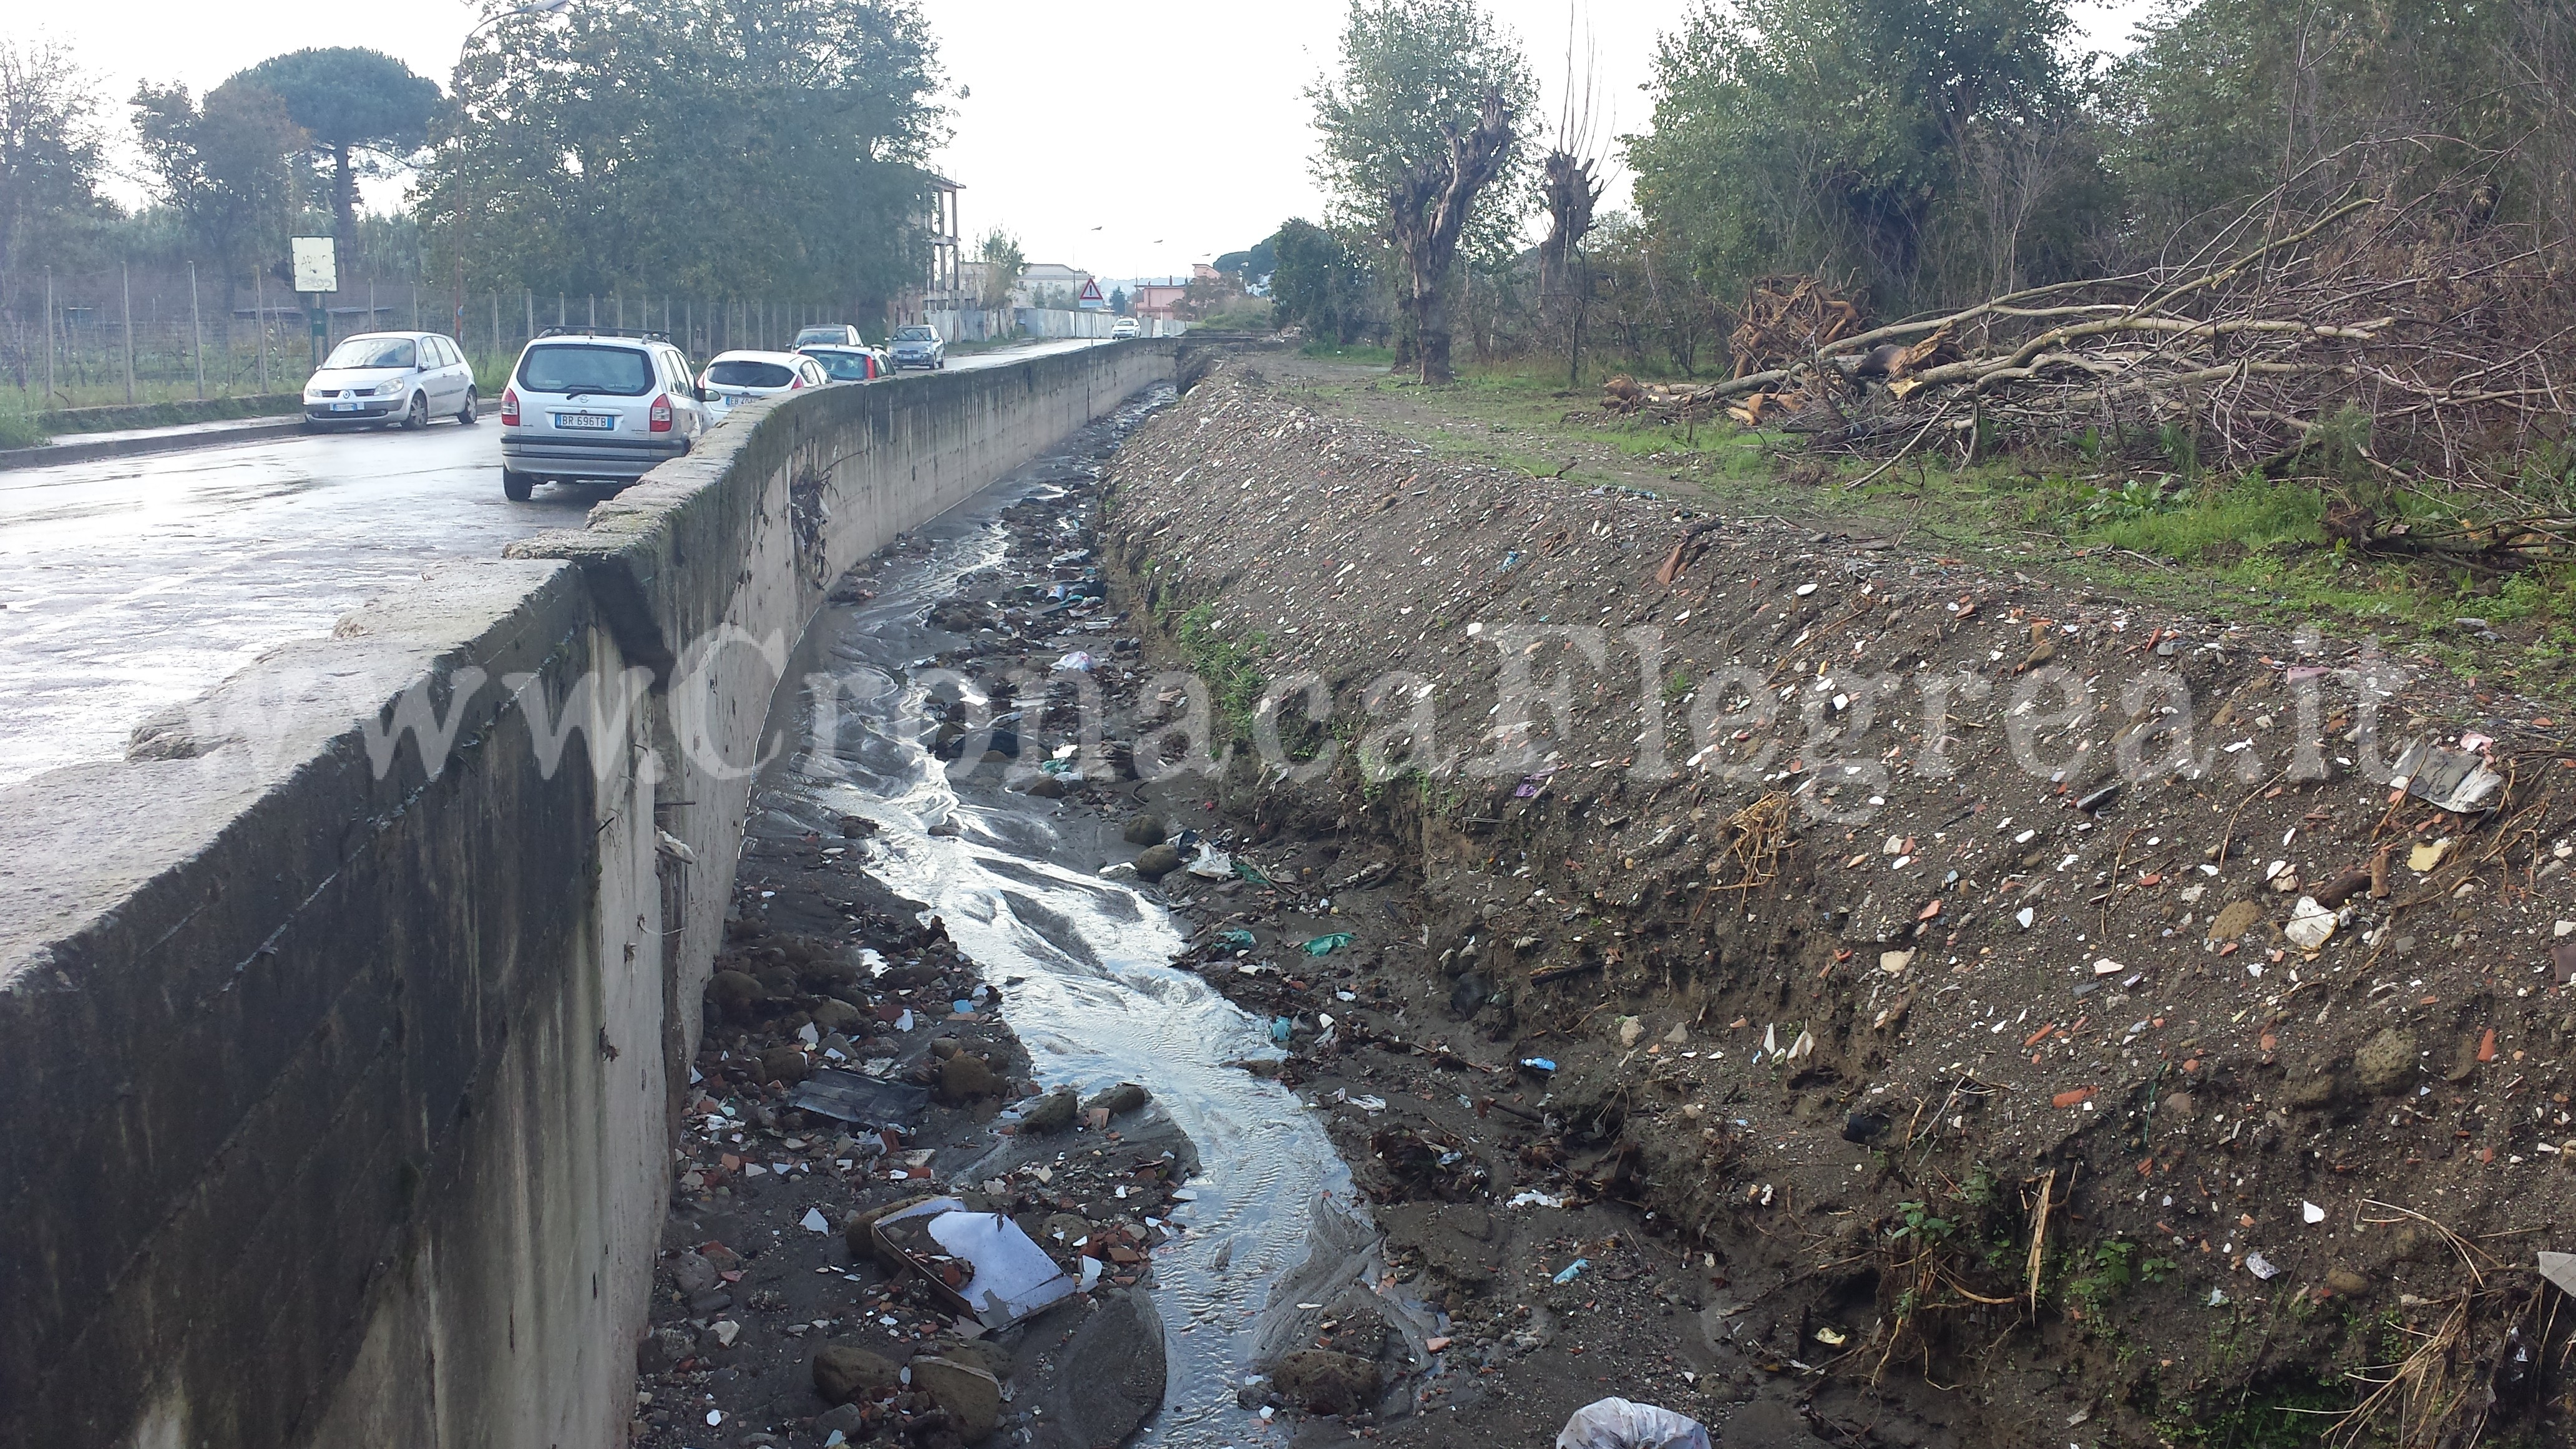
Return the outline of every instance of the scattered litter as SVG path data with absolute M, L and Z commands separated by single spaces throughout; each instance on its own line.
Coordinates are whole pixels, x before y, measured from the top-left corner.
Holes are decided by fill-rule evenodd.
M 2323 1208 L 2312 1202 L 2303 1202 L 2302 1206 L 2303 1220 L 2310 1225 L 2322 1223 L 2327 1215 Z
M 1522 1068 L 1543 1073 L 1554 1073 L 1557 1069 L 1557 1064 L 1551 1059 L 1538 1057 L 1522 1058 L 1519 1063 Z
M 1185 866 L 1188 873 L 1201 879 L 1223 880 L 1236 874 L 1235 862 L 1229 854 L 1217 850 L 1206 841 L 1198 843 L 1199 855 Z
M 939 1196 L 880 1218 L 871 1229 L 881 1252 L 905 1263 L 925 1279 L 932 1291 L 981 1323 L 986 1331 L 997 1331 L 1076 1291 L 1076 1285 L 1007 1215 L 971 1212 L 956 1198 Z
M 2310 896 L 2301 896 L 2294 907 L 2290 921 L 2283 928 L 2284 935 L 2301 950 L 2314 951 L 2320 949 L 2333 933 L 2337 925 L 2337 914 Z
M 1353 934 L 1346 932 L 1337 932 L 1317 936 L 1302 943 L 1301 950 L 1310 957 L 1321 957 L 1347 946 L 1354 940 Z
M 1076 650 L 1068 653 L 1057 660 L 1054 667 L 1057 672 L 1067 672 L 1090 673 L 1096 664 L 1096 658 L 1087 651 Z
M 2473 749 L 2447 749 L 2422 739 L 2408 746 L 2395 763 L 2391 786 L 2453 813 L 2482 812 L 2505 785 L 2505 777 L 2488 767 L 2483 756 Z
M 1588 1264 L 1588 1259 L 1579 1258 L 1553 1276 L 1553 1284 L 1561 1285 L 1573 1281 Z
M 2548 1251 L 2538 1253 L 2538 1271 L 2564 1292 L 2576 1296 L 2576 1254 Z
M 821 1233 L 831 1232 L 830 1224 L 819 1209 L 810 1207 L 800 1220 L 800 1225 L 810 1231 Z
M 1556 1209 L 1564 1207 L 1565 1201 L 1562 1197 L 1531 1190 L 1523 1190 L 1509 1200 L 1507 1205 L 1513 1207 L 1535 1206 Z
M 1839 1347 L 1848 1341 L 1848 1335 L 1838 1329 L 1829 1326 L 1818 1328 L 1813 1335 L 1816 1341 L 1832 1347 Z
M 1257 941 L 1250 931 L 1239 928 L 1228 928 L 1217 933 L 1216 939 L 1219 944 L 1240 951 L 1248 951 L 1257 948 Z
M 2259 1252 L 2249 1252 L 2244 1259 L 2245 1267 L 2259 1279 L 2268 1280 L 2277 1275 L 2280 1270 Z
M 1571 1416 L 1555 1439 L 1554 1449 L 1712 1449 L 1706 1429 L 1697 1422 L 1667 1409 L 1612 1397 L 1586 1405 Z
M 790 1099 L 793 1107 L 843 1121 L 874 1128 L 911 1128 L 919 1123 L 931 1096 L 926 1087 L 882 1080 L 859 1072 L 826 1067 L 810 1074 Z
M 2409 850 L 2408 867 L 2418 873 L 2429 873 L 2437 869 L 2447 858 L 2455 846 L 2456 841 L 2448 836 L 2435 841 L 2418 843 Z

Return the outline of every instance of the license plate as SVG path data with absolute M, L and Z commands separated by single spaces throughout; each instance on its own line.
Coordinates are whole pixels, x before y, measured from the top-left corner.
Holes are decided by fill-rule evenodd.
M 355 412 L 360 410 L 361 404 L 356 402 L 336 401 L 331 404 L 330 410 L 335 413 L 344 412 Z
M 616 419 L 610 415 L 582 414 L 554 414 L 554 424 L 559 429 L 582 430 L 614 430 Z

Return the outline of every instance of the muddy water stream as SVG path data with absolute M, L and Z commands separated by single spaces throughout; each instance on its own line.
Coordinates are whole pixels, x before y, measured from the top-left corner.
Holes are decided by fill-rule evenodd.
M 832 609 L 815 625 L 804 710 L 810 748 L 760 797 L 754 830 L 838 831 L 838 817 L 858 814 L 877 824 L 868 867 L 888 886 L 943 918 L 951 937 L 1003 991 L 1003 1015 L 1025 1044 L 1042 1086 L 1078 1082 L 1086 1091 L 1124 1080 L 1144 1084 L 1194 1142 L 1202 1162 L 1180 1242 L 1157 1253 L 1154 1295 L 1165 1324 L 1170 1365 L 1166 1406 L 1136 1442 L 1180 1446 L 1243 1444 L 1276 1434 L 1235 1404 L 1256 1320 L 1274 1281 L 1305 1259 L 1311 1201 L 1323 1190 L 1347 1198 L 1350 1180 L 1318 1121 L 1287 1089 L 1224 1063 L 1277 1054 L 1260 1022 L 1170 962 L 1184 936 L 1150 890 L 1096 874 L 1121 848 L 1117 822 L 1001 788 L 1001 767 L 989 764 L 958 780 L 925 746 L 932 725 L 912 663 L 961 641 L 922 622 L 962 575 L 1003 566 L 1008 532 L 997 515 L 1012 502 L 1062 495 L 1064 483 L 1088 477 L 1151 408 L 1133 404 L 921 531 L 929 554 L 902 557 L 878 575 L 872 602 Z

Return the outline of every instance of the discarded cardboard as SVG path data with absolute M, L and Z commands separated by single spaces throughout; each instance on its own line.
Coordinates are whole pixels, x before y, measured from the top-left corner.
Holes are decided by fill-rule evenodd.
M 2394 764 L 2395 778 L 2407 793 L 2453 813 L 2478 813 L 2486 810 L 2505 784 L 2505 777 L 2488 767 L 2482 754 L 2474 750 L 2444 748 L 2424 739 L 2410 744 Z

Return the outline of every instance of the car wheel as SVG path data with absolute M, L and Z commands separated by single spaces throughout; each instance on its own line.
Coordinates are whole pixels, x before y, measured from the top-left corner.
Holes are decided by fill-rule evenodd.
M 415 392 L 400 425 L 406 430 L 416 431 L 425 428 L 429 421 L 428 402 L 424 392 Z
M 526 501 L 530 499 L 536 479 L 532 475 L 504 469 L 502 478 L 505 497 L 512 501 Z
M 475 390 L 470 387 L 465 394 L 462 408 L 456 416 L 456 421 L 462 426 L 474 426 L 478 420 L 478 398 Z

